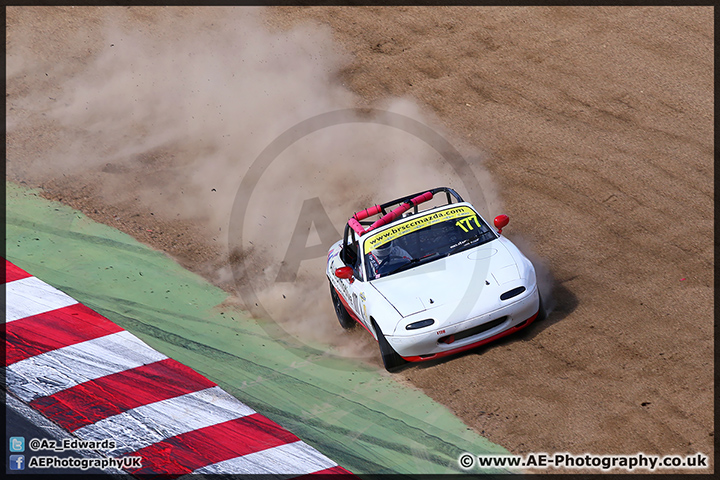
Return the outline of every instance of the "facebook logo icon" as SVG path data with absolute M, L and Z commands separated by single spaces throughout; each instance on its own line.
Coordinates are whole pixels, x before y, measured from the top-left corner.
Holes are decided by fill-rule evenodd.
M 10 455 L 10 466 L 9 464 L 10 470 L 24 470 L 25 468 L 25 459 L 24 455 Z

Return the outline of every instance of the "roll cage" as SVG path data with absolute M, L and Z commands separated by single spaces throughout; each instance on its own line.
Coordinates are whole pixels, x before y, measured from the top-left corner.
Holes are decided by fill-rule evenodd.
M 391 223 L 403 215 L 414 215 L 420 212 L 419 205 L 432 199 L 437 193 L 446 193 L 446 205 L 465 201 L 456 191 L 448 187 L 438 187 L 433 189 L 405 196 L 382 204 L 373 206 L 355 213 L 347 222 L 344 229 L 342 248 L 338 257 L 346 264 L 352 267 L 356 278 L 363 279 L 360 267 L 360 263 L 357 249 L 359 237 L 377 228 Z M 379 216 L 376 220 L 367 220 Z

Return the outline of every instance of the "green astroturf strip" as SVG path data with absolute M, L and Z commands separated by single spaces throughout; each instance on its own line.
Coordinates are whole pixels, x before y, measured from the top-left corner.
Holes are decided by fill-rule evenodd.
M 6 182 L 6 258 L 25 270 L 65 292 L 142 339 L 152 347 L 203 374 L 243 402 L 272 419 L 355 474 L 411 474 L 463 473 L 456 462 L 462 452 L 508 454 L 506 450 L 476 434 L 445 408 L 418 391 L 400 384 L 384 373 L 359 361 L 318 355 L 324 350 L 320 343 L 307 348 L 272 338 L 258 321 L 252 319 L 235 307 L 220 306 L 228 295 L 159 252 L 108 226 L 95 223 L 79 212 L 61 204 L 43 199 L 34 191 Z M 476 469 L 470 473 L 493 473 Z

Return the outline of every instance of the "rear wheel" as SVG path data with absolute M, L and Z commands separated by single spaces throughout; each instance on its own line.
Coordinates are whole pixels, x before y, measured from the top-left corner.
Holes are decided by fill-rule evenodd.
M 342 328 L 347 329 L 351 329 L 355 327 L 356 323 L 344 306 L 331 282 L 330 287 L 331 297 L 333 304 L 334 309 L 340 324 Z
M 408 362 L 401 357 L 392 347 L 385 338 L 382 332 L 376 322 L 372 319 L 372 325 L 376 332 L 381 355 L 384 365 L 387 371 L 391 372 L 395 371 L 400 367 L 404 365 Z

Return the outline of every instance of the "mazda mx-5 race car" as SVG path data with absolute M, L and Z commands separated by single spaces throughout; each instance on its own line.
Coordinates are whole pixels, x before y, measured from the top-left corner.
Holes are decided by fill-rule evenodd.
M 370 332 L 378 342 L 385 369 L 392 371 L 403 364 L 441 357 L 476 347 L 524 328 L 536 319 L 541 308 L 534 266 L 501 232 L 510 219 L 504 214 L 494 218 L 494 228 L 490 227 L 477 211 L 451 188 L 440 187 L 368 208 L 353 215 L 345 226 L 343 238 L 332 246 L 328 252 L 326 272 L 329 279 L 331 298 L 342 328 L 353 328 L 357 322 Z M 420 205 L 434 199 L 434 207 L 419 210 Z

